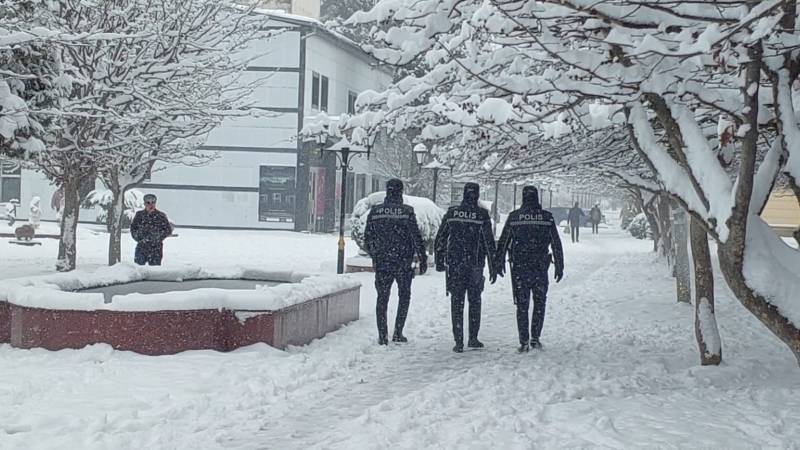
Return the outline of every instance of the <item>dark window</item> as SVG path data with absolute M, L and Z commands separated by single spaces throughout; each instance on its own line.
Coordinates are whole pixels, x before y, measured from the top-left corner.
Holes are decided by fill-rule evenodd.
M 358 94 L 352 91 L 348 91 L 348 98 L 347 113 L 350 114 L 355 114 L 356 110 L 355 106 L 357 97 Z
M 320 76 L 318 73 L 312 72 L 312 87 L 311 100 L 312 108 L 319 109 L 320 103 Z
M 21 166 L 18 162 L 10 160 L 4 160 L 0 159 L 0 202 L 8 202 L 12 200 L 20 201 L 21 191 Z
M 94 208 L 87 205 L 86 200 L 90 193 L 95 190 L 96 180 L 93 176 L 82 179 L 79 188 L 79 194 L 80 204 L 86 209 L 91 209 Z
M 323 76 L 321 78 L 321 93 L 320 106 L 320 110 L 327 112 L 328 110 L 329 81 L 327 77 Z
M 260 166 L 259 191 L 259 221 L 270 221 L 293 222 L 295 210 L 295 168 L 282 166 Z
M 373 193 L 377 192 L 381 190 L 381 185 L 380 180 L 377 176 L 373 176 L 372 179 L 372 183 L 371 181 L 372 186 L 371 193 Z
M 356 183 L 357 190 L 356 191 L 356 200 L 359 200 L 367 196 L 366 185 L 366 174 L 358 174 L 356 178 L 357 182 Z

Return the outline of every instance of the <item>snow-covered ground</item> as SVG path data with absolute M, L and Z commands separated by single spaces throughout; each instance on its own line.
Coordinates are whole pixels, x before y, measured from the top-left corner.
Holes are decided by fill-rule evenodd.
M 490 448 L 494 449 L 634 447 L 683 448 L 800 448 L 800 372 L 792 355 L 729 295 L 722 281 L 718 281 L 717 317 L 723 342 L 724 365 L 700 368 L 694 339 L 692 306 L 675 304 L 674 283 L 663 264 L 650 252 L 652 243 L 633 239 L 623 232 L 603 228 L 599 237 L 586 233 L 579 245 L 565 242 L 566 276 L 562 284 L 552 285 L 541 352 L 517 355 L 515 316 L 507 278 L 485 288 L 481 337 L 487 349 L 453 354 L 449 310 L 442 274 L 434 273 L 416 278 L 406 334 L 410 344 L 377 347 L 374 317 L 375 297 L 370 274 L 353 275 L 362 281 L 362 319 L 308 346 L 281 352 L 260 344 L 228 354 L 203 351 L 151 358 L 113 350 L 103 345 L 76 351 L 19 350 L 0 345 L 0 449 L 76 448 L 87 449 L 257 449 Z M 180 236 L 167 242 L 166 263 L 281 264 L 288 269 L 309 271 L 335 268 L 335 237 L 278 232 L 179 231 Z M 13 247 L 0 238 L 0 278 L 51 272 L 57 242 L 45 240 L 41 247 Z M 79 244 L 79 267 L 102 266 L 105 253 L 105 236 L 82 226 Z M 131 260 L 132 246 L 125 242 L 125 260 Z

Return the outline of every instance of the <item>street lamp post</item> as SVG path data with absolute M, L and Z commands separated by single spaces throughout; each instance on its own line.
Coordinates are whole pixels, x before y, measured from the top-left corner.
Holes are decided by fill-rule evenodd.
M 345 136 L 338 142 L 324 150 L 335 154 L 339 163 L 341 171 L 340 215 L 338 248 L 337 269 L 337 274 L 344 274 L 345 241 L 344 237 L 345 225 L 345 216 L 347 185 L 347 171 L 350 167 L 350 164 L 353 157 L 366 154 L 368 159 L 370 155 L 370 149 L 351 143 Z
M 432 200 L 435 204 L 437 200 L 437 190 L 439 169 L 449 168 L 447 165 L 443 164 L 436 159 L 427 164 L 425 162 L 429 154 L 428 150 L 425 145 L 420 143 L 413 148 L 413 153 L 417 163 L 421 169 L 427 169 L 432 171 L 433 175 Z

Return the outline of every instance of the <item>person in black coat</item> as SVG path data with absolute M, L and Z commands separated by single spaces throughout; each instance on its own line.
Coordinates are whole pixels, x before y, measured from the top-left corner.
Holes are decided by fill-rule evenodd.
M 548 288 L 548 271 L 551 261 L 550 248 L 555 265 L 555 279 L 558 283 L 563 277 L 564 263 L 562 246 L 555 221 L 551 213 L 541 208 L 537 189 L 532 186 L 526 186 L 523 190 L 523 202 L 521 208 L 510 213 L 504 226 L 498 245 L 496 261 L 498 273 L 502 276 L 505 270 L 506 254 L 510 254 L 512 288 L 517 311 L 517 321 L 520 345 L 519 352 L 527 352 L 530 347 L 541 348 L 540 337 L 544 321 L 546 300 Z M 528 314 L 531 295 L 534 303 L 533 314 L 530 323 L 530 336 L 528 332 Z
M 472 348 L 480 348 L 484 346 L 478 339 L 481 317 L 481 295 L 485 281 L 483 274 L 485 262 L 489 261 L 490 279 L 493 284 L 496 280 L 496 275 L 492 261 L 495 251 L 495 241 L 492 231 L 491 220 L 488 211 L 478 205 L 479 187 L 476 183 L 467 183 L 464 187 L 464 196 L 461 205 L 450 208 L 444 217 L 435 241 L 436 271 L 446 271 L 446 288 L 451 297 L 451 310 L 453 333 L 455 341 L 454 352 L 463 352 L 463 315 L 465 296 L 469 299 L 469 335 L 468 346 Z
M 388 345 L 387 312 L 392 283 L 397 281 L 399 301 L 392 342 L 407 342 L 407 338 L 402 334 L 410 304 L 412 278 L 414 274 L 412 264 L 415 254 L 419 260 L 419 273 L 424 274 L 427 270 L 427 256 L 424 243 L 416 219 L 413 207 L 403 204 L 403 184 L 401 180 L 393 179 L 388 181 L 384 203 L 372 207 L 369 213 L 364 233 L 364 245 L 372 259 L 375 270 L 375 285 L 377 293 L 376 313 L 379 345 Z
M 163 254 L 163 241 L 172 234 L 173 229 L 166 215 L 161 211 L 156 209 L 156 196 L 152 194 L 147 194 L 144 198 L 145 209 L 137 212 L 130 226 L 130 231 L 133 238 L 137 243 L 135 251 L 135 263 L 139 265 L 143 265 L 147 264 L 155 266 L 161 265 Z
M 579 242 L 579 235 L 582 217 L 586 215 L 576 202 L 573 208 L 570 209 L 568 216 L 568 220 L 570 228 L 572 242 L 574 243 Z

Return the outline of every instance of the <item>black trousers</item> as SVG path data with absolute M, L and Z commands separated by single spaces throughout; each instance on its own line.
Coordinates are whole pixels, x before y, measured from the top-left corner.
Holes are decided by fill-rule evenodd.
M 402 333 L 407 316 L 410 304 L 411 290 L 411 284 L 413 277 L 413 269 L 409 267 L 401 269 L 376 269 L 375 280 L 375 285 L 377 293 L 376 314 L 379 340 L 385 341 L 388 337 L 387 310 L 393 282 L 397 282 L 399 300 L 395 324 L 395 335 L 400 335 Z
M 599 234 L 599 223 L 595 222 L 592 222 L 592 226 L 593 234 Z
M 477 339 L 480 327 L 481 317 L 481 294 L 483 290 L 485 281 L 483 274 L 483 267 L 469 268 L 448 268 L 447 278 L 448 282 L 448 290 L 451 295 L 451 315 L 454 340 L 458 344 L 463 345 L 463 331 L 465 296 L 469 303 L 469 340 Z
M 579 226 L 573 226 L 575 225 L 571 226 L 571 238 L 573 243 L 578 242 L 579 242 L 579 234 L 580 230 Z
M 512 287 L 516 309 L 519 340 L 521 344 L 527 344 L 532 339 L 538 340 L 542 331 L 545 316 L 546 298 L 549 284 L 547 269 L 519 267 L 512 267 Z M 530 335 L 528 330 L 529 322 L 529 307 L 532 296 L 534 305 L 533 312 L 530 322 Z
M 160 266 L 163 256 L 163 243 L 154 244 L 142 243 L 141 242 L 137 244 L 135 251 L 135 264 L 142 265 L 148 264 L 152 266 Z

